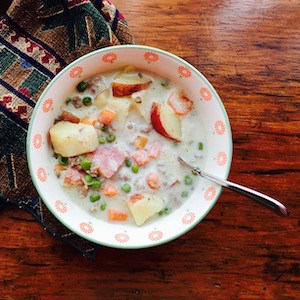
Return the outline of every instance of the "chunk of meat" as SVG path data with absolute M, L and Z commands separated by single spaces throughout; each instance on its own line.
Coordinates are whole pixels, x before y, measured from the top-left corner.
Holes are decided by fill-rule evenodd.
M 67 169 L 67 168 L 59 164 L 56 164 L 54 168 L 55 173 L 58 178 L 60 178 L 61 172 L 62 171 Z
M 150 173 L 146 176 L 146 181 L 149 187 L 154 190 L 159 188 L 160 184 L 160 181 L 157 174 L 152 172 Z
M 116 116 L 116 112 L 106 109 L 103 109 L 105 110 L 101 111 L 98 117 L 98 121 L 103 124 L 107 125 L 111 123 L 111 122 Z
M 112 197 L 118 195 L 118 190 L 116 186 L 112 184 L 108 184 L 104 187 L 103 192 L 103 193 L 105 196 Z
M 144 198 L 145 197 L 141 194 L 135 194 L 133 195 L 129 198 L 130 202 L 134 203 Z
M 158 158 L 160 156 L 162 149 L 162 145 L 158 141 L 154 141 L 150 146 L 147 154 L 149 158 Z
M 112 146 L 107 146 L 105 147 L 96 149 L 96 151 L 95 151 L 89 155 L 88 156 L 90 160 L 91 160 L 93 165 L 92 168 L 97 170 L 100 176 L 101 175 L 102 175 L 107 178 L 111 178 L 118 170 L 121 166 L 123 163 L 125 159 L 125 157 L 116 147 Z
M 82 99 L 80 97 L 76 96 L 72 98 L 72 102 L 75 108 L 78 108 L 82 107 L 83 103 L 82 104 Z
M 178 180 L 174 181 L 169 187 L 170 188 L 180 183 L 180 181 Z
M 82 180 L 84 175 L 80 172 L 77 170 L 70 167 L 66 170 L 66 171 L 64 179 L 64 183 L 65 185 L 70 187 L 73 186 L 78 186 L 83 184 L 83 180 Z
M 184 96 L 182 92 L 175 92 L 173 93 L 172 93 L 168 100 L 168 104 L 170 105 L 177 115 L 178 115 L 182 116 L 187 114 L 191 110 L 193 106 L 193 102 L 186 97 Z
M 72 123 L 76 123 L 76 124 L 80 122 L 80 118 L 76 116 L 70 112 L 69 112 L 65 110 L 63 110 L 60 116 L 60 119 L 63 121 L 67 121 Z
M 128 219 L 128 217 L 127 213 L 118 211 L 116 210 L 109 209 L 108 212 L 108 220 L 111 221 L 124 221 Z
M 140 166 L 147 164 L 149 161 L 150 160 L 147 154 L 147 151 L 143 150 L 139 150 L 135 152 L 134 152 L 132 156 L 133 159 L 139 167 Z

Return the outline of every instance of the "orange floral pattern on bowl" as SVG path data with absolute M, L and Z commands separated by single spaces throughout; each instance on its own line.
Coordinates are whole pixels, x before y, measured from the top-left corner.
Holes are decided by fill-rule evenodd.
M 201 98 L 205 100 L 206 101 L 207 101 L 211 100 L 212 96 L 211 91 L 209 89 L 205 88 L 201 88 L 200 90 L 200 94 Z
M 162 231 L 157 230 L 153 230 L 155 231 L 150 232 L 148 236 L 150 240 L 154 241 L 158 241 L 162 239 L 163 235 Z
M 205 200 L 212 201 L 216 194 L 216 189 L 212 186 L 208 187 L 205 191 L 204 196 Z
M 41 134 L 35 134 L 34 138 L 33 139 L 33 146 L 37 149 L 39 149 L 42 145 L 42 138 Z
M 78 77 L 82 74 L 83 70 L 83 68 L 79 66 L 75 66 L 77 67 L 72 68 L 70 72 L 69 71 L 69 76 L 74 79 L 74 78 Z
M 146 52 L 144 55 L 144 57 L 148 63 L 153 62 L 159 61 L 158 60 L 159 58 L 157 54 L 153 52 Z
M 220 166 L 224 166 L 226 164 L 227 160 L 227 156 L 225 152 L 219 152 L 217 155 L 217 156 L 216 160 L 218 165 Z
M 120 243 L 127 243 L 129 240 L 129 235 L 125 233 L 119 233 L 115 235 L 115 240 Z
M 178 71 L 181 77 L 183 77 L 187 78 L 191 76 L 192 75 L 191 70 L 187 67 L 183 66 L 179 66 L 178 69 Z
M 83 222 L 79 225 L 81 231 L 86 234 L 91 234 L 94 230 L 92 226 L 89 223 Z
M 67 211 L 67 205 L 63 202 L 60 200 L 56 200 L 55 203 L 55 207 L 58 212 L 62 213 L 66 213 Z
M 117 58 L 117 55 L 114 53 L 109 53 L 105 54 L 102 58 L 103 62 L 109 63 L 113 63 Z
M 218 135 L 222 135 L 224 134 L 226 129 L 225 125 L 222 121 L 218 120 L 217 122 L 216 120 L 215 126 L 215 130 Z
M 185 214 L 182 219 L 182 223 L 186 225 L 190 224 L 194 221 L 196 217 L 195 213 L 191 212 L 189 212 Z
M 46 182 L 47 180 L 47 174 L 44 168 L 43 169 L 42 167 L 38 169 L 37 174 L 38 179 L 42 182 Z
M 45 100 L 42 106 L 42 108 L 43 112 L 47 113 L 48 112 L 52 109 L 53 104 L 53 100 L 52 99 L 48 99 L 46 100 Z

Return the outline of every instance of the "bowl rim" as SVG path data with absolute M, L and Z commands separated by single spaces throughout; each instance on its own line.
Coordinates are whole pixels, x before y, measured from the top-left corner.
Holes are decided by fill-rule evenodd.
M 210 88 L 222 110 L 228 131 L 228 145 L 229 149 L 228 154 L 228 163 L 225 172 L 225 180 L 227 179 L 231 168 L 233 149 L 233 145 L 231 128 L 228 116 L 222 101 L 215 89 L 205 76 L 190 63 L 174 54 L 164 50 L 155 47 L 143 45 L 119 45 L 115 46 L 111 46 L 98 49 L 81 56 L 69 64 L 56 75 L 48 84 L 40 96 L 34 108 L 31 116 L 27 133 L 26 142 L 27 161 L 32 181 L 40 197 L 44 203 L 57 220 L 63 224 L 67 228 L 79 236 L 96 244 L 113 248 L 126 249 L 140 249 L 154 247 L 168 243 L 182 236 L 191 230 L 202 221 L 215 205 L 223 190 L 223 187 L 218 191 L 213 201 L 211 201 L 209 206 L 205 213 L 194 222 L 183 230 L 161 241 L 156 241 L 155 244 L 130 245 L 105 242 L 97 240 L 91 236 L 87 236 L 74 226 L 70 226 L 67 222 L 65 222 L 63 217 L 57 213 L 43 196 L 38 183 L 35 178 L 31 160 L 30 141 L 33 122 L 37 113 L 38 109 L 41 104 L 42 100 L 55 82 L 66 72 L 75 65 L 84 60 L 90 57 L 98 54 L 102 52 L 106 52 L 111 50 L 124 49 L 141 49 L 149 51 L 153 51 L 170 57 L 178 61 L 195 72 Z

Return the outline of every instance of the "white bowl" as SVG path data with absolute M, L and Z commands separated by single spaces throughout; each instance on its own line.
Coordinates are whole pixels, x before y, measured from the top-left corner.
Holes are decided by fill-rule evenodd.
M 199 110 L 202 122 L 205 126 L 207 154 L 201 165 L 204 170 L 226 180 L 229 172 L 232 156 L 232 142 L 230 124 L 222 102 L 213 87 L 201 73 L 186 61 L 166 51 L 146 46 L 127 45 L 109 47 L 92 52 L 76 60 L 61 71 L 50 83 L 41 96 L 32 114 L 27 137 L 27 151 L 29 167 L 33 182 L 40 196 L 49 209 L 59 221 L 79 236 L 96 243 L 117 248 L 145 248 L 168 242 L 182 235 L 191 229 L 204 218 L 214 205 L 221 193 L 222 188 L 202 178 L 199 181 L 191 196 L 181 206 L 168 215 L 145 224 L 141 227 L 119 223 L 110 223 L 100 220 L 94 215 L 75 204 L 69 196 L 60 185 L 54 172 L 51 160 L 52 152 L 49 141 L 48 134 L 50 128 L 53 124 L 55 118 L 59 115 L 60 107 L 67 97 L 71 94 L 71 90 L 81 81 L 97 73 L 101 73 L 131 64 L 137 67 L 157 74 L 167 78 L 181 86 Z M 197 130 L 197 124 L 190 124 Z

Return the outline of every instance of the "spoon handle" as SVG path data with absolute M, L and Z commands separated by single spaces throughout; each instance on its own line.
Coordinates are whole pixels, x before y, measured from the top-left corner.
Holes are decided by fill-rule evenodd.
M 256 201 L 257 202 L 266 206 L 278 214 L 282 216 L 288 217 L 289 213 L 286 207 L 281 203 L 273 198 L 270 197 L 264 194 L 249 188 L 243 186 L 217 177 L 207 173 L 203 171 L 198 171 L 200 175 L 214 182 L 215 183 L 227 188 L 231 190 L 246 196 Z

